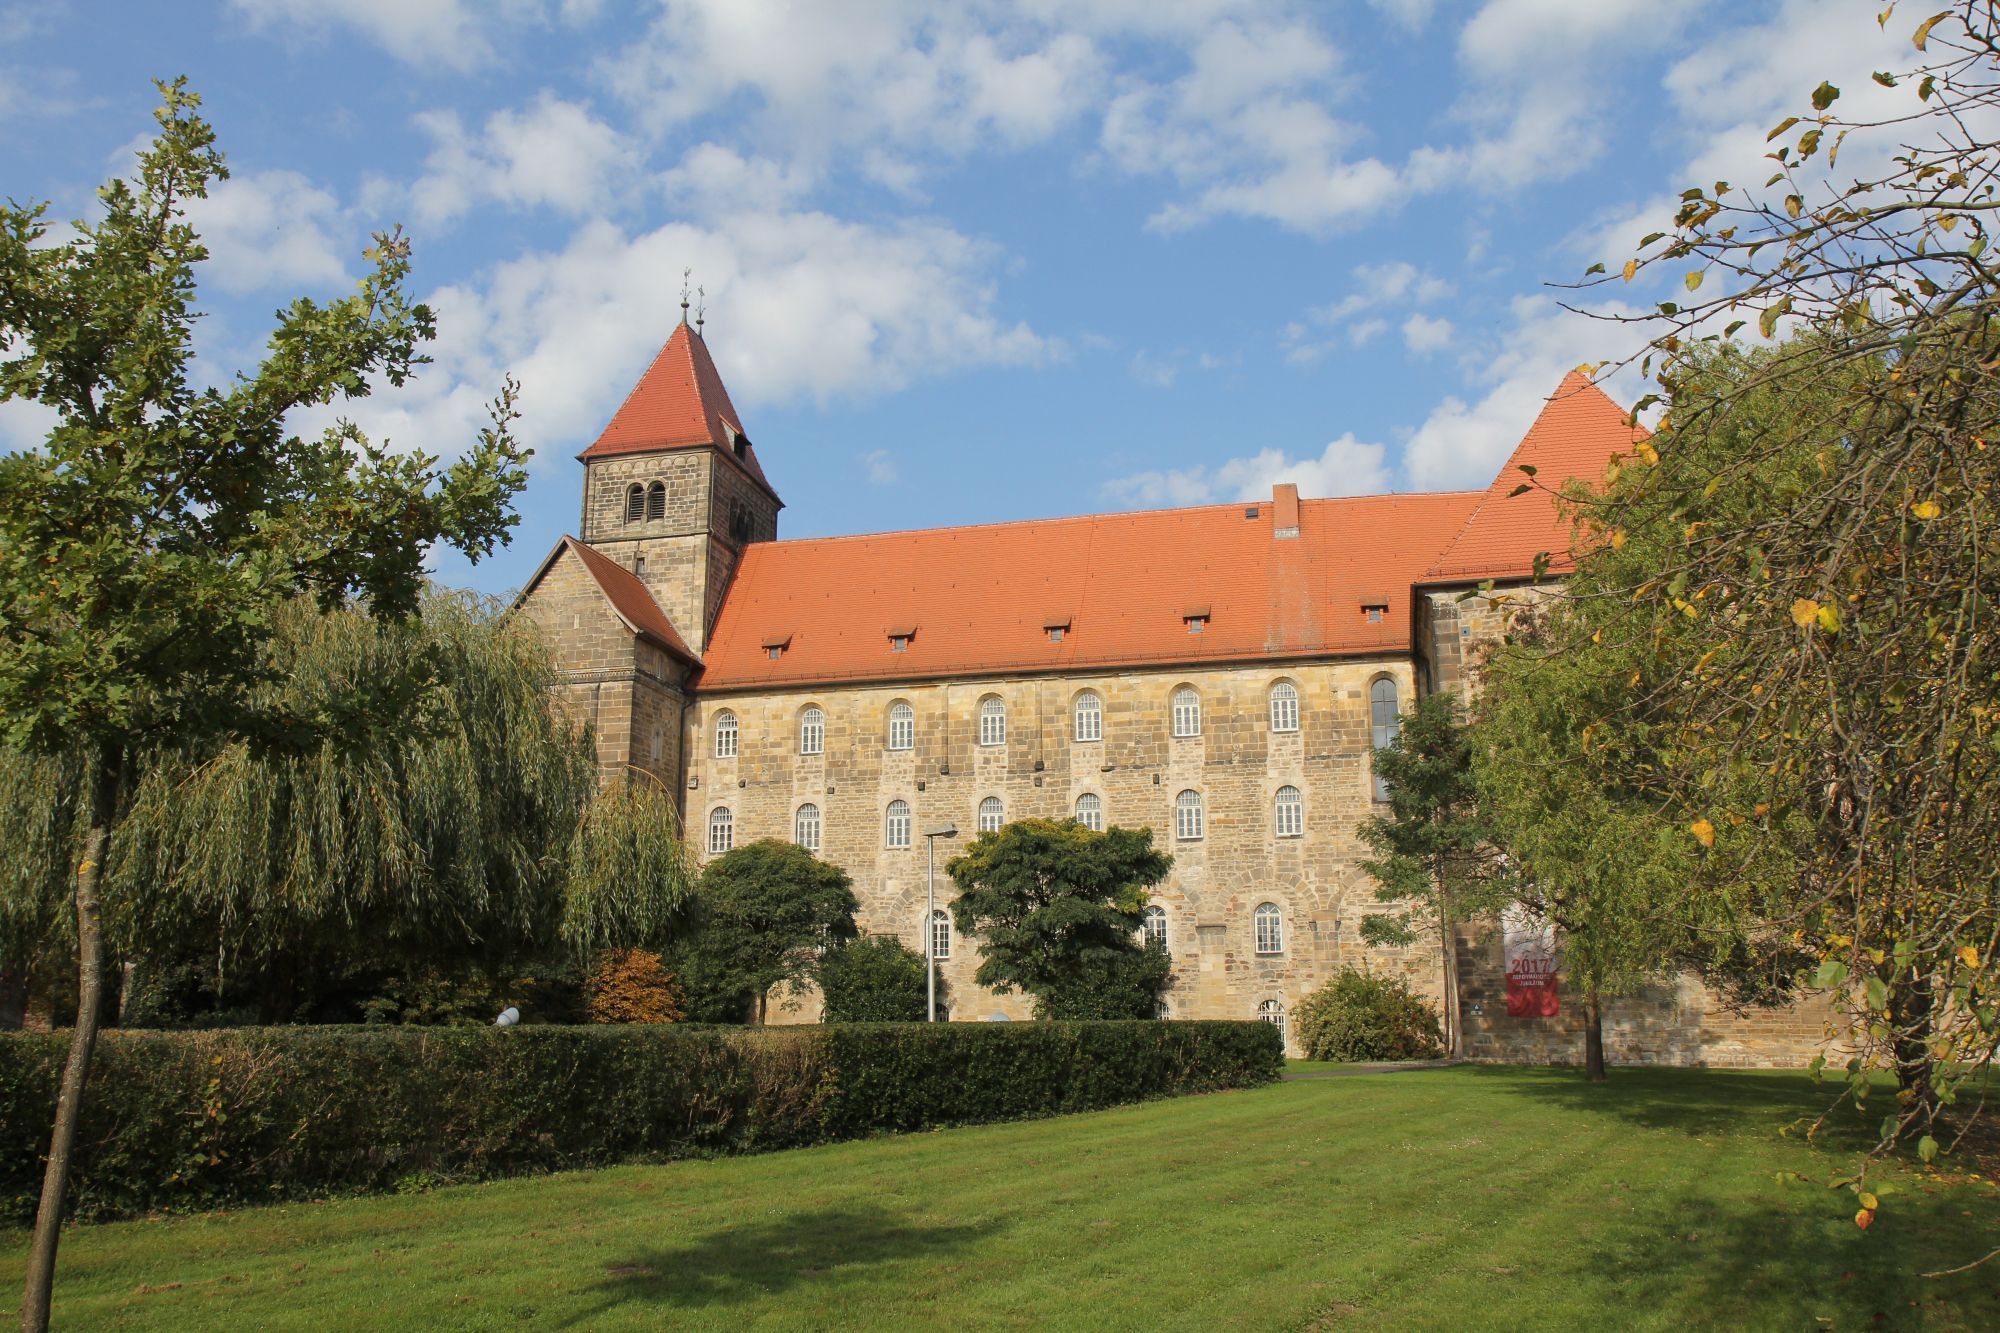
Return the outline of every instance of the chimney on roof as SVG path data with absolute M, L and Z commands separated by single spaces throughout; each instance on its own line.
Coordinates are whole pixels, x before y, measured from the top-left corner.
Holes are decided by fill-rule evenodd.
M 1274 486 L 1273 497 L 1274 523 L 1274 539 L 1297 539 L 1300 534 L 1300 505 L 1297 486 L 1292 483 L 1280 483 Z

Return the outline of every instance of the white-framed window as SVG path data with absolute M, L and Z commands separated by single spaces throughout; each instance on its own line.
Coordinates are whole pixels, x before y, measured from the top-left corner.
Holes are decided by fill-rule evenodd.
M 799 752 L 803 755 L 817 755 L 823 753 L 824 741 L 824 712 L 817 706 L 810 706 L 800 715 L 799 740 Z
M 1270 694 L 1270 727 L 1273 732 L 1296 732 L 1299 728 L 1299 699 L 1296 687 L 1288 681 L 1281 681 L 1272 687 Z
M 998 832 L 1005 824 L 1004 804 L 999 797 L 987 797 L 980 803 L 977 815 L 977 828 L 980 833 Z
M 1282 838 L 1302 837 L 1303 833 L 1303 805 L 1302 796 L 1298 788 L 1288 785 L 1279 788 L 1275 796 L 1274 825 L 1276 836 Z
M 1094 691 L 1085 691 L 1076 697 L 1074 709 L 1074 740 L 1081 742 L 1096 742 L 1102 740 L 1103 707 L 1101 698 Z
M 1168 930 L 1167 917 L 1163 907 L 1153 903 L 1145 908 L 1142 918 L 1142 938 L 1146 944 L 1156 944 L 1163 950 L 1168 947 Z
M 1176 737 L 1194 737 L 1201 734 L 1201 708 L 1199 694 L 1191 687 L 1182 687 L 1174 692 L 1171 701 L 1172 735 Z
M 951 958 L 952 934 L 951 918 L 947 910 L 940 908 L 932 911 L 929 924 L 929 944 L 932 959 L 943 961 Z
M 738 720 L 733 711 L 724 710 L 716 716 L 714 728 L 714 753 L 717 758 L 735 757 L 738 753 Z
M 818 853 L 821 845 L 821 815 L 818 805 L 806 802 L 798 808 L 795 818 L 795 843 L 811 852 Z
M 728 807 L 719 807 L 711 811 L 708 822 L 708 850 L 710 855 L 720 855 L 733 849 L 733 813 Z
M 650 521 L 658 521 L 665 518 L 666 508 L 666 493 L 664 485 L 656 480 L 649 486 L 646 496 L 646 518 Z
M 1093 793 L 1084 793 L 1077 798 L 1075 809 L 1075 817 L 1083 826 L 1095 832 L 1103 832 L 1103 803 L 1101 797 Z
M 1257 1017 L 1261 1020 L 1272 1024 L 1278 1028 L 1282 1040 L 1286 1032 L 1286 1015 L 1283 1003 L 1275 999 L 1267 999 L 1259 1003 Z
M 900 701 L 893 704 L 889 712 L 887 748 L 893 751 L 905 751 L 914 748 L 914 709 L 909 703 Z
M 637 483 L 633 483 L 627 489 L 625 519 L 628 523 L 642 521 L 645 510 L 645 496 L 643 488 Z
M 1372 741 L 1373 749 L 1380 750 L 1392 744 L 1400 734 L 1400 719 L 1395 681 L 1384 676 L 1373 682 L 1370 688 L 1370 706 Z M 1389 796 L 1386 780 L 1378 773 L 1374 779 L 1374 800 L 1386 801 Z
M 1191 790 L 1183 790 L 1175 799 L 1175 835 L 1177 840 L 1187 841 L 1203 839 L 1204 834 L 1204 808 L 1201 793 Z
M 1281 954 L 1284 950 L 1284 932 L 1282 911 L 1276 904 L 1268 902 L 1259 905 L 1254 912 L 1255 952 L 1260 955 L 1270 955 Z
M 887 808 L 885 820 L 885 846 L 891 849 L 908 849 L 911 844 L 911 811 L 907 802 L 898 799 L 891 802 Z
M 979 706 L 979 745 L 984 746 L 998 746 L 1004 744 L 1006 739 L 1006 709 L 1004 701 L 998 695 L 989 695 L 982 699 Z

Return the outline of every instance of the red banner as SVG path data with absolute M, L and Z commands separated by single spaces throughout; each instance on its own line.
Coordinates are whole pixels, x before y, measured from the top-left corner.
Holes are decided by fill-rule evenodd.
M 1553 931 L 1547 923 L 1537 921 L 1516 908 L 1502 915 L 1502 930 L 1506 980 L 1506 1010 L 1511 1017 L 1556 1017 L 1560 1012 Z

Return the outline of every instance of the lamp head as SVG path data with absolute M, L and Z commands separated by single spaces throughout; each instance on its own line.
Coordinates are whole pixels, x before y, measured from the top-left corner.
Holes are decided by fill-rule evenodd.
M 925 838 L 939 838 L 952 839 L 957 836 L 958 831 L 954 823 L 947 823 L 925 831 Z

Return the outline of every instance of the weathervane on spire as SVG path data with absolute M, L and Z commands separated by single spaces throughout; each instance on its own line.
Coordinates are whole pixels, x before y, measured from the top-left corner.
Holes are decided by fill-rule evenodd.
M 701 333 L 705 318 L 705 287 L 696 287 L 695 327 L 697 334 Z
M 682 314 L 682 324 L 686 325 L 688 321 L 688 311 L 690 307 L 689 292 L 689 282 L 691 275 L 691 268 L 684 268 L 683 275 L 683 280 L 680 293 L 680 307 Z

